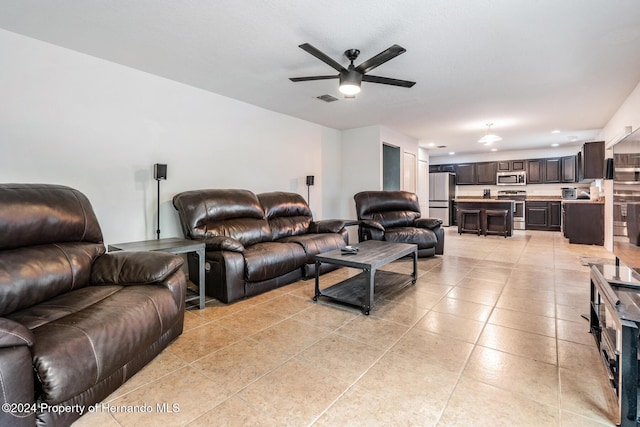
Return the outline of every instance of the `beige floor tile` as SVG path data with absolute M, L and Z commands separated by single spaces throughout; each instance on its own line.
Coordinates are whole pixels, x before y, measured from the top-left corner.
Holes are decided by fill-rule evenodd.
M 280 424 L 263 412 L 253 407 L 248 403 L 237 397 L 232 397 L 201 416 L 186 426 L 191 427 L 209 427 L 213 426 L 220 427 L 244 427 L 249 426 L 272 427 L 278 427 Z
M 101 411 L 94 412 L 87 412 L 71 425 L 75 427 L 93 427 L 97 426 L 104 427 L 122 427 L 113 417 L 108 411 L 103 412 Z
M 335 331 L 338 334 L 383 349 L 387 349 L 394 345 L 403 334 L 410 328 L 407 326 L 370 316 L 360 316 Z
M 292 356 L 329 334 L 325 329 L 318 328 L 305 323 L 290 319 L 287 319 L 257 333 L 251 337 L 257 341 L 271 348 L 276 349 Z
M 569 306 L 558 304 L 556 306 L 557 318 L 559 319 L 571 321 L 576 322 L 588 321 L 590 313 L 589 303 L 588 299 L 581 304 L 576 304 L 576 306 Z M 581 316 L 586 316 L 586 320 L 584 317 Z
M 506 352 L 512 354 L 527 357 L 542 362 L 553 364 L 557 364 L 556 347 L 556 339 L 532 333 L 504 327 L 491 324 L 487 324 L 478 342 L 478 345 Z
M 468 277 L 464 277 L 463 279 L 456 283 L 456 287 L 475 289 L 489 292 L 500 293 L 505 285 L 502 283 L 489 280 Z
M 564 410 L 581 415 L 601 423 L 614 423 L 619 422 L 619 418 L 615 412 L 614 395 L 604 375 L 595 377 L 584 375 L 583 372 L 560 368 L 561 408 Z
M 501 283 L 506 283 L 512 272 L 512 268 L 486 267 L 476 267 L 471 270 L 466 276 L 471 278 L 487 280 L 493 281 Z
M 547 317 L 555 317 L 555 304 L 551 302 L 538 301 L 525 297 L 517 297 L 508 295 L 503 293 L 496 304 L 496 307 L 515 311 L 519 311 Z
M 551 337 L 556 337 L 555 319 L 551 317 L 540 316 L 520 311 L 514 311 L 496 307 L 489 318 L 488 323 L 501 326 Z
M 298 313 L 310 307 L 314 303 L 311 299 L 299 297 L 291 294 L 283 294 L 257 305 L 256 307 L 276 313 L 281 316 L 289 317 Z
M 566 341 L 558 340 L 558 355 L 560 367 L 579 372 L 585 372 L 585 375 L 597 375 L 604 374 L 602 363 L 598 349 L 594 341 L 587 345 Z
M 485 323 L 434 311 L 428 313 L 416 324 L 416 328 L 422 329 L 433 333 L 440 334 L 453 338 L 459 339 L 466 342 L 475 343 L 479 336 Z
M 309 365 L 311 369 L 315 369 L 322 370 L 347 382 L 352 383 L 372 366 L 375 361 L 383 354 L 384 350 L 335 334 L 331 334 L 312 345 L 297 355 L 296 358 Z
M 594 345 L 595 347 L 595 342 L 593 336 L 589 331 L 589 322 L 583 319 L 581 322 L 575 322 L 557 319 L 557 336 L 559 340 L 569 341 L 589 346 Z
M 184 320 L 184 324 L 183 331 L 186 331 L 203 325 L 209 322 L 211 320 L 205 319 L 202 315 L 196 314 L 196 310 L 190 310 L 185 312 Z
M 152 409 L 143 416 L 139 414 L 125 411 L 116 411 L 111 415 L 123 426 L 155 426 L 159 425 L 168 426 L 184 425 L 200 416 L 228 398 L 229 393 L 213 381 L 205 377 L 192 367 L 186 367 L 123 396 L 109 403 L 113 407 L 125 407 L 129 406 L 146 407 Z M 167 404 L 168 411 L 159 409 L 157 405 Z
M 437 305 L 433 307 L 433 311 L 449 314 L 464 318 L 483 322 L 488 319 L 492 311 L 492 307 L 486 305 L 474 303 L 446 297 L 441 300 Z
M 605 427 L 603 426 L 611 427 L 615 427 L 616 424 L 612 421 L 608 422 L 601 422 L 604 420 L 597 420 L 589 418 L 567 411 L 563 410 L 561 413 L 561 427 Z
M 529 358 L 519 356 L 483 347 L 477 346 L 473 352 L 463 372 L 463 376 L 509 391 L 515 392 L 525 397 L 550 406 L 559 407 L 559 383 L 558 370 L 556 365 L 539 362 Z
M 409 326 L 413 325 L 427 313 L 427 310 L 414 304 L 404 304 L 389 300 L 380 299 L 375 304 L 374 309 L 370 311 L 370 316 L 379 318 Z
M 495 305 L 501 293 L 483 290 L 473 289 L 458 286 L 451 290 L 447 295 L 448 298 L 458 299 L 461 300 L 491 306 Z
M 259 410 L 265 413 L 272 418 L 281 426 L 295 426 L 308 425 L 323 413 L 343 392 L 349 384 L 293 359 L 286 363 L 241 391 L 238 396 Z
M 555 292 L 552 290 L 544 290 L 540 289 L 535 291 L 531 289 L 526 289 L 510 286 L 512 285 L 507 285 L 504 289 L 501 296 L 508 297 L 523 298 L 528 299 L 532 301 L 538 301 L 547 302 L 552 304 L 555 303 Z
M 473 344 L 442 335 L 433 333 L 414 328 L 401 338 L 398 342 L 384 357 L 393 357 L 398 356 L 405 359 L 410 359 L 414 362 L 416 370 L 423 366 L 430 365 L 434 365 L 456 373 L 460 372 L 473 348 Z
M 216 320 L 216 324 L 243 336 L 250 336 L 273 325 L 286 319 L 286 316 L 281 315 L 271 311 L 263 309 L 261 305 L 257 305 Z
M 325 305 L 321 303 L 317 303 L 291 317 L 291 319 L 309 324 L 315 327 L 325 329 L 328 331 L 333 331 L 361 315 L 359 311 L 345 309 L 340 305 L 328 303 Z
M 524 427 L 529 426 L 536 427 L 559 426 L 559 416 L 557 407 L 550 406 L 525 398 L 518 394 L 507 391 L 469 379 L 463 377 L 455 389 L 446 407 L 438 426 L 485 426 L 490 427 L 503 426 L 507 427 L 518 426 Z
M 229 391 L 236 392 L 288 360 L 290 356 L 283 352 L 250 339 L 245 339 L 206 356 L 193 363 L 192 366 L 197 369 L 204 375 Z
M 402 293 L 398 293 L 393 295 L 389 295 L 386 299 L 399 303 L 408 305 L 412 305 L 423 309 L 428 310 L 435 306 L 452 287 L 450 286 L 436 285 L 432 285 L 424 283 L 419 283 L 414 286 L 406 288 Z
M 201 310 L 193 311 L 193 313 L 207 320 L 214 320 L 243 310 L 257 303 L 257 297 L 248 299 L 242 300 L 229 304 L 225 304 L 216 300 L 213 300 L 206 303 L 205 309 Z M 269 292 L 263 295 L 269 295 L 269 298 L 273 298 L 276 296 Z
M 168 347 L 168 351 L 188 362 L 191 362 L 240 340 L 242 336 L 228 329 L 222 327 L 213 323 L 209 323 L 186 332 L 180 336 Z

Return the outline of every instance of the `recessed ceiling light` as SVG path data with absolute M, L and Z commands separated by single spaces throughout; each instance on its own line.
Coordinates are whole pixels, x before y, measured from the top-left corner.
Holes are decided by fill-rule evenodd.
M 495 152 L 499 150 L 497 148 L 493 148 L 489 151 Z
M 557 147 L 560 145 L 558 143 L 554 143 L 550 145 L 553 147 Z
M 452 151 L 452 152 L 447 153 L 450 155 L 454 155 L 456 153 Z
M 578 139 L 578 137 L 576 136 L 567 136 L 567 139 L 571 142 L 576 142 Z
M 554 130 L 550 133 L 555 134 L 557 134 L 561 132 L 560 130 Z
M 432 142 L 430 143 L 428 143 L 427 146 L 429 147 L 433 147 L 436 145 Z

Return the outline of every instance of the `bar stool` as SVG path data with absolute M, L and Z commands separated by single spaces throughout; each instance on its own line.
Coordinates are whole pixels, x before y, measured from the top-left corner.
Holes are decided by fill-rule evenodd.
M 464 232 L 471 232 L 481 235 L 480 216 L 481 211 L 477 209 L 459 209 L 460 218 L 458 226 L 458 231 L 460 235 Z
M 488 209 L 486 212 L 486 226 L 484 231 L 484 235 L 491 234 L 504 235 L 505 239 L 508 234 L 508 210 L 500 210 L 496 209 L 492 210 Z M 494 229 L 491 229 L 491 218 L 499 218 L 499 220 L 493 222 L 496 222 Z

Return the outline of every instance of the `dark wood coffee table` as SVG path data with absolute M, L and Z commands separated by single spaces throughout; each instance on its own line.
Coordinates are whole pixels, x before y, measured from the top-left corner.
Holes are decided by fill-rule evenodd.
M 374 306 L 374 290 L 379 293 L 391 288 L 395 288 L 410 282 L 415 285 L 417 277 L 417 244 L 394 243 L 370 240 L 356 244 L 359 250 L 356 254 L 345 254 L 340 250 L 335 250 L 315 256 L 316 267 L 315 286 L 315 294 L 312 300 L 317 301 L 319 297 L 327 297 L 336 301 L 359 307 L 366 316 Z M 319 272 L 321 263 L 326 263 L 346 267 L 362 269 L 362 273 L 321 290 L 319 286 Z M 413 255 L 413 273 L 410 275 L 381 270 L 376 272 L 378 268 L 403 257 Z

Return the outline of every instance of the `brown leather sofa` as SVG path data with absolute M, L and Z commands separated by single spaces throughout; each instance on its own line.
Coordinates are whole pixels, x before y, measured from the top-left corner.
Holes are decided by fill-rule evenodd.
M 359 222 L 359 240 L 382 240 L 399 243 L 412 243 L 418 245 L 418 256 L 423 257 L 432 256 L 437 254 L 442 255 L 444 251 L 444 231 L 441 227 L 442 220 L 437 218 L 421 218 L 420 209 L 417 196 L 413 193 L 404 191 L 365 191 L 356 194 L 354 198 L 356 206 L 356 211 Z
M 32 184 L 0 184 L 0 404 L 4 404 L 0 416 L 1 426 L 69 425 L 91 406 L 104 399 L 144 366 L 182 332 L 186 281 L 181 269 L 183 258 L 164 253 L 148 252 L 121 252 L 105 254 L 101 230 L 88 199 L 79 191 L 63 186 Z
M 252 191 L 237 189 L 207 189 L 182 192 L 174 196 L 173 203 L 179 214 L 183 232 L 186 238 L 204 241 L 206 245 L 205 281 L 207 294 L 225 303 L 256 295 L 293 282 L 303 277 L 308 278 L 315 275 L 315 254 L 345 247 L 348 242 L 348 236 L 344 221 L 338 220 L 313 221 L 312 212 L 303 198 L 298 193 L 274 192 L 255 195 Z M 188 257 L 189 262 L 194 264 L 190 271 L 197 271 L 195 257 Z M 323 265 L 320 273 L 336 267 Z

